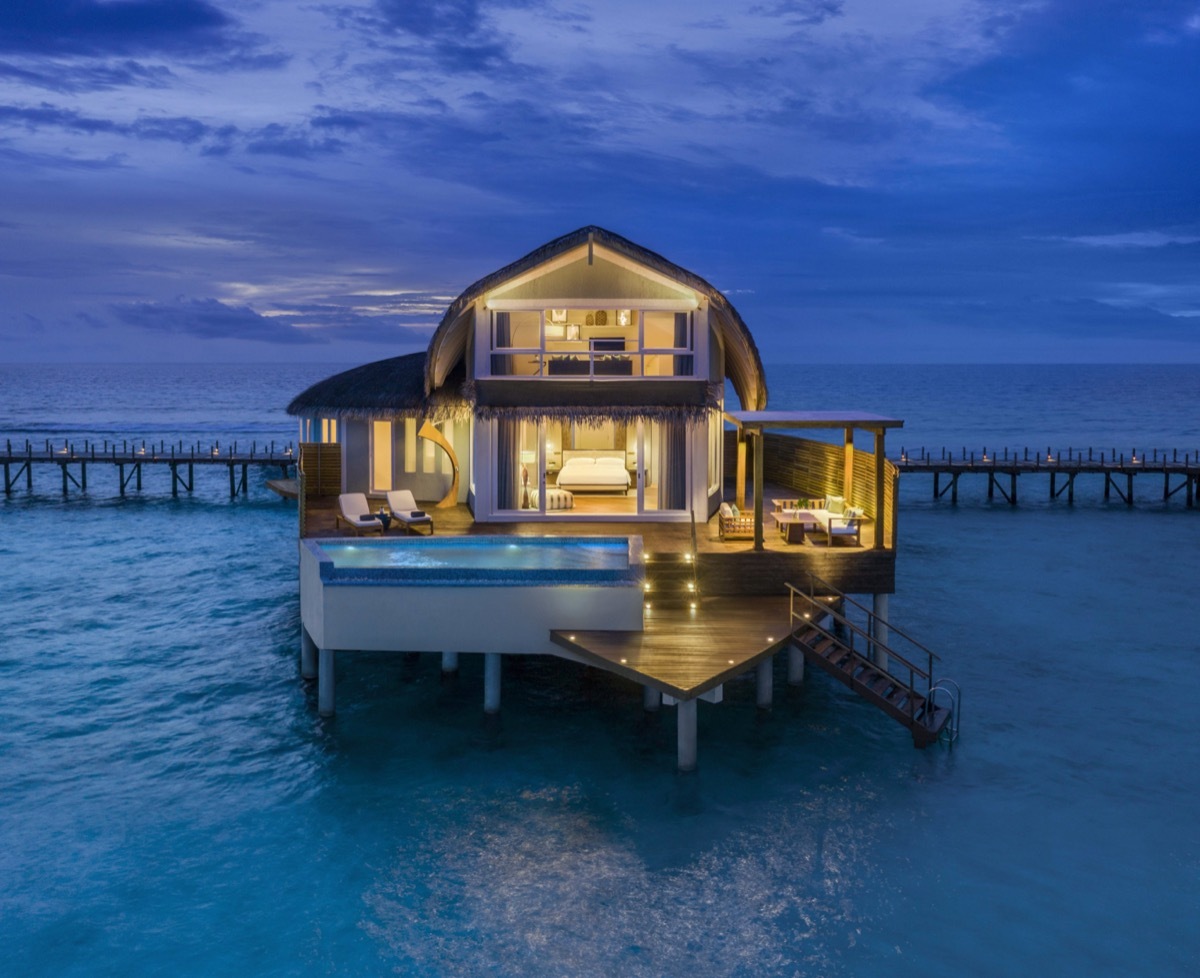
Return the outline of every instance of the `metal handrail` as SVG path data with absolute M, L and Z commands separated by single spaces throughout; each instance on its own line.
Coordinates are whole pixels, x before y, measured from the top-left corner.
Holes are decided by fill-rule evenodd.
M 833 587 L 829 582 L 810 572 L 810 587 L 819 583 L 822 587 L 837 595 L 841 600 L 848 602 L 861 610 L 872 620 L 877 617 L 871 609 Z M 918 641 L 914 639 L 901 629 L 893 625 L 889 622 L 885 622 L 889 630 L 889 635 L 894 633 L 927 655 L 933 661 L 940 661 L 940 657 Z
M 793 635 L 797 617 L 794 600 L 796 595 L 803 597 L 812 606 L 831 616 L 836 621 L 849 628 L 852 634 L 848 646 L 836 635 L 831 633 L 812 617 L 805 618 L 806 623 L 827 637 L 845 645 L 851 653 L 870 663 L 869 659 L 854 647 L 853 634 L 861 635 L 869 646 L 879 650 L 888 656 L 888 666 L 882 670 L 900 684 L 904 680 L 893 672 L 891 666 L 892 660 L 896 660 L 909 674 L 905 688 L 910 694 L 908 701 L 908 711 L 910 718 L 915 720 L 916 711 L 913 695 L 920 693 L 927 701 L 934 685 L 933 674 L 933 653 L 928 653 L 930 657 L 928 669 L 923 669 L 870 634 L 840 612 L 824 604 L 814 595 L 808 594 L 787 582 L 791 594 L 790 611 Z M 925 681 L 925 693 L 918 690 L 915 680 L 918 676 Z M 862 607 L 839 591 L 832 589 L 837 597 Z
M 937 692 L 945 692 L 951 699 L 951 713 L 949 731 L 949 740 L 951 744 L 959 737 L 962 698 L 961 687 L 956 681 L 946 678 L 940 678 L 929 690 L 929 701 L 934 703 Z

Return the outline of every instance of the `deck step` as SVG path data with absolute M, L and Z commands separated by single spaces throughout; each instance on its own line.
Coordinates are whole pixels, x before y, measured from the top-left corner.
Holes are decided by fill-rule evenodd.
M 686 608 L 697 602 L 700 596 L 696 575 L 695 561 L 687 559 L 677 552 L 654 552 L 643 555 L 646 567 L 645 586 L 645 601 L 652 606 Z

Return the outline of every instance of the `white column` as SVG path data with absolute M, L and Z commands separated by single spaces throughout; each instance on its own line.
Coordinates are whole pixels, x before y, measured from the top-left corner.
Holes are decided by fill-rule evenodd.
M 456 652 L 442 652 L 441 670 L 443 674 L 452 674 L 457 672 L 459 667 L 459 654 Z
M 689 772 L 695 770 L 697 762 L 697 699 L 678 701 L 677 710 L 677 765 L 680 772 Z
M 888 593 L 875 593 L 873 597 L 874 631 L 873 638 L 885 646 L 889 640 L 887 620 L 888 613 L 889 597 Z M 877 644 L 873 649 L 873 660 L 876 666 L 884 671 L 888 669 L 888 655 Z
M 801 650 L 793 645 L 789 648 L 788 657 L 788 683 L 794 686 L 803 684 L 805 677 L 805 661 L 804 656 Z
M 300 668 L 302 679 L 311 680 L 317 678 L 318 669 L 317 660 L 317 647 L 302 624 L 301 631 Z
M 771 709 L 773 699 L 773 665 L 774 657 L 770 656 L 759 663 L 756 672 L 757 706 L 761 709 Z
M 645 711 L 650 712 L 654 712 L 658 710 L 661 704 L 661 693 L 656 689 L 648 685 L 643 687 L 643 706 Z
M 497 714 L 500 709 L 501 687 L 501 656 L 497 653 L 486 653 L 484 665 L 484 711 L 488 714 Z
M 319 652 L 318 687 L 318 711 L 321 716 L 332 716 L 335 711 L 335 698 L 334 649 L 321 648 Z

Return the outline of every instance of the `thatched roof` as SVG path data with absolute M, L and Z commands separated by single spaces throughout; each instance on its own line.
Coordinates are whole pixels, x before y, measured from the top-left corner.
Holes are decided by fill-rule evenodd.
M 630 259 L 699 293 L 708 300 L 711 320 L 724 340 L 726 352 L 726 372 L 745 410 L 763 410 L 768 402 L 765 375 L 759 353 L 747 326 L 725 295 L 699 276 L 617 234 L 597 226 L 587 226 L 553 240 L 514 262 L 478 280 L 451 303 L 429 344 L 424 384 L 426 391 L 434 391 L 445 383 L 439 374 L 461 361 L 466 352 L 469 317 L 465 315 L 480 297 L 509 281 L 571 250 L 591 242 Z
M 435 422 L 450 417 L 469 416 L 470 406 L 458 392 L 464 378 L 462 367 L 455 371 L 444 386 L 427 398 L 424 383 L 426 353 L 415 353 L 373 362 L 347 370 L 317 382 L 292 400 L 287 409 L 289 415 L 333 417 L 347 419 L 427 418 Z

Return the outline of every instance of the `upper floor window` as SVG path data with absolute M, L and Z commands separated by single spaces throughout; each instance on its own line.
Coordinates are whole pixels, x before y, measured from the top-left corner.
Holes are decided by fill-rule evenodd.
M 559 377 L 586 378 L 642 377 L 693 378 L 695 373 L 692 313 L 616 307 L 611 309 L 584 309 L 550 308 L 535 310 L 494 311 L 491 317 L 491 375 L 528 378 Z

